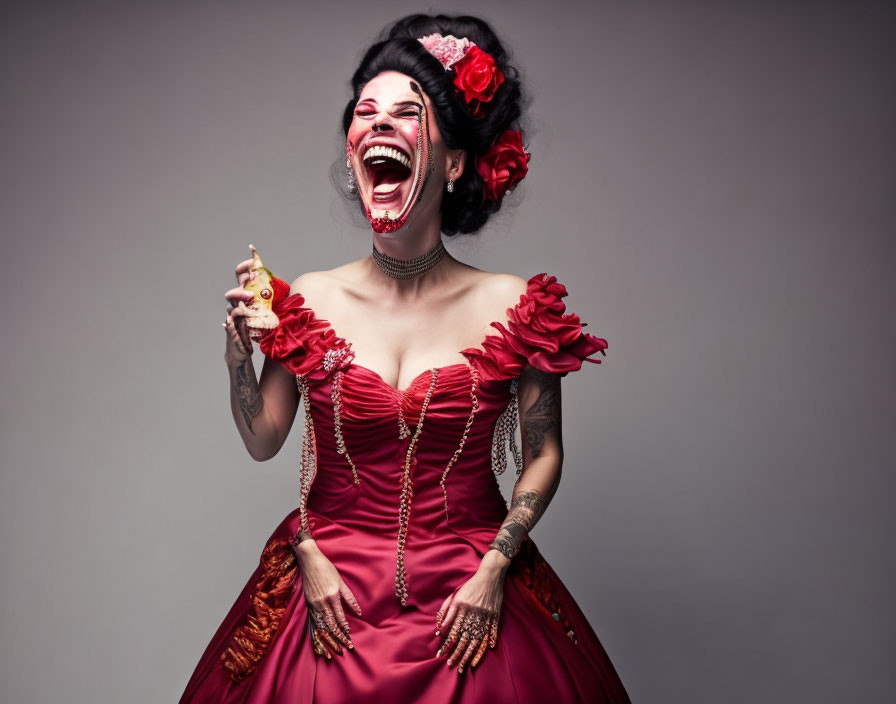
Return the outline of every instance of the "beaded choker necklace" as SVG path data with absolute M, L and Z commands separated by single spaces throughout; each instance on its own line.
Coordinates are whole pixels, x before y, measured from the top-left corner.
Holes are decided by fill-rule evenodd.
M 392 278 L 401 279 L 414 278 L 436 266 L 447 251 L 440 239 L 438 244 L 423 255 L 407 260 L 401 260 L 379 252 L 374 245 L 372 251 L 373 257 L 377 264 L 384 273 Z

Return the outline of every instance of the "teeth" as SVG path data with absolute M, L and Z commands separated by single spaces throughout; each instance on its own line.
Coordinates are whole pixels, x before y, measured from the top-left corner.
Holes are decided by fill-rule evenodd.
M 363 159 L 365 162 L 374 157 L 385 157 L 394 159 L 409 169 L 411 168 L 410 160 L 401 152 L 394 148 L 383 145 L 374 145 L 365 152 Z

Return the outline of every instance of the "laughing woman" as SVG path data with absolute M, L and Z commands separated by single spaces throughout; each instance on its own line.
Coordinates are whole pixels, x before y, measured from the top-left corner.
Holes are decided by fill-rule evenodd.
M 272 532 L 258 565 L 203 654 L 180 702 L 303 703 L 629 702 L 625 690 L 589 622 L 528 535 L 558 489 L 562 466 L 561 379 L 607 349 L 605 340 L 583 332 L 579 317 L 565 312 L 566 287 L 544 272 L 528 279 L 476 269 L 448 255 L 440 237 L 479 231 L 528 169 L 520 131 L 521 93 L 518 73 L 489 25 L 475 18 L 413 15 L 392 24 L 366 53 L 352 79 L 353 93 L 344 113 L 347 189 L 372 226 L 372 255 L 328 271 L 305 273 L 290 285 L 264 268 L 257 254 L 236 266 L 237 287 L 229 291 L 225 359 L 230 371 L 233 418 L 251 456 L 260 462 L 277 455 L 302 404 L 303 444 L 299 506 Z M 506 468 L 509 450 L 517 476 L 509 506 L 495 477 Z M 258 381 L 251 358 L 254 339 L 267 358 Z M 514 442 L 517 424 L 524 442 Z

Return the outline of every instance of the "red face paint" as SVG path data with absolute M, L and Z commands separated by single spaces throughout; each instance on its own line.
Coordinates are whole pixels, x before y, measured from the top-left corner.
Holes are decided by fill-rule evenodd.
M 405 224 L 414 206 L 420 201 L 435 166 L 430 136 L 427 102 L 418 84 L 405 75 L 392 70 L 380 74 L 366 84 L 359 98 L 348 134 L 346 152 L 353 169 L 366 216 L 375 232 L 394 232 Z

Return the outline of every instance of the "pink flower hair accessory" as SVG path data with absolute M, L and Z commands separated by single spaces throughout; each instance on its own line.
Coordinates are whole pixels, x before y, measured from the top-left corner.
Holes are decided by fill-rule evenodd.
M 468 48 L 476 45 L 466 38 L 458 38 L 452 35 L 443 36 L 437 32 L 418 39 L 427 51 L 441 62 L 446 72 L 464 56 Z

